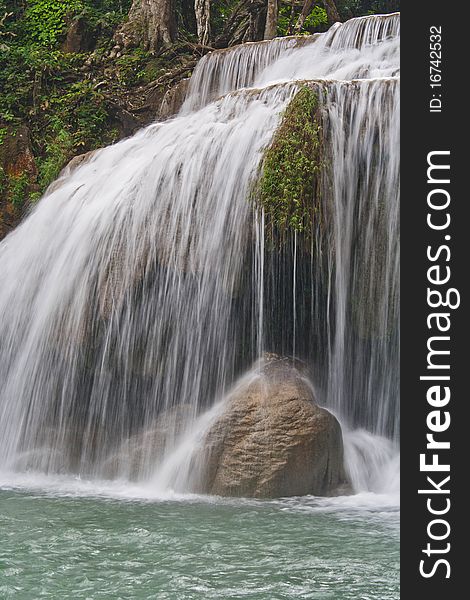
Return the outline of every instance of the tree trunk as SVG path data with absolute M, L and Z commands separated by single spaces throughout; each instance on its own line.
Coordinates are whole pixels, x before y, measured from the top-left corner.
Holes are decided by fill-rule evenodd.
M 341 21 L 335 2 L 332 0 L 323 0 L 323 2 L 327 15 L 329 25 L 333 24 Z
M 216 38 L 214 44 L 216 48 L 221 48 L 230 47 L 237 44 L 250 41 L 258 41 L 263 39 L 265 27 L 266 0 L 239 0 L 232 10 L 231 15 L 226 22 L 223 32 Z
M 306 19 L 309 15 L 313 9 L 316 3 L 315 0 L 305 0 L 302 10 L 295 25 L 295 29 L 297 32 L 302 30 L 304 24 Z
M 194 8 L 196 19 L 198 39 L 200 44 L 204 45 L 208 45 L 210 38 L 210 0 L 194 0 Z
M 126 47 L 141 45 L 145 48 L 152 51 L 157 51 L 161 46 L 169 45 L 175 41 L 176 35 L 175 0 L 133 0 L 131 8 L 129 12 L 128 20 L 123 26 L 116 37 Z
M 259 41 L 264 39 L 266 4 L 266 0 L 250 0 L 249 5 L 249 10 L 250 14 L 249 21 L 249 26 L 246 34 L 243 40 L 244 42 L 253 41 Z
M 266 20 L 264 35 L 264 39 L 268 40 L 273 39 L 276 35 L 277 31 L 278 17 L 278 11 L 279 9 L 278 0 L 268 0 Z

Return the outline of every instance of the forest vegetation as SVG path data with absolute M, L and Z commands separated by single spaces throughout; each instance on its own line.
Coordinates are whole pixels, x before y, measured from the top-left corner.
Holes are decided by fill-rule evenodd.
M 162 100 L 168 90 L 190 75 L 198 60 L 213 49 L 225 48 L 241 43 L 288 35 L 306 35 L 326 30 L 333 22 L 367 14 L 394 12 L 400 8 L 398 0 L 66 0 L 0 0 L 0 238 L 9 232 L 73 157 L 117 141 L 158 118 Z

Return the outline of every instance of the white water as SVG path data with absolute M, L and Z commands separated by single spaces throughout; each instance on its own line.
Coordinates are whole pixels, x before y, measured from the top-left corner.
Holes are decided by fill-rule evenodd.
M 400 485 L 399 477 L 400 473 L 399 456 L 395 444 L 389 439 L 372 434 L 367 431 L 361 429 L 352 431 L 343 430 L 343 436 L 345 448 L 345 465 L 354 490 L 357 493 L 368 491 L 380 494 L 399 495 Z
M 99 152 L 41 200 L 33 214 L 0 245 L 2 287 L 0 293 L 0 462 L 2 470 L 74 473 L 96 478 L 106 476 L 106 464 L 132 436 L 151 428 L 161 411 L 185 406 L 188 429 L 182 435 L 170 432 L 159 469 L 152 480 L 154 487 L 183 489 L 190 473 L 180 475 L 208 417 L 197 417 L 203 407 L 210 407 L 265 348 L 265 342 L 279 325 L 265 308 L 265 264 L 262 222 L 250 204 L 249 194 L 262 154 L 272 137 L 282 111 L 303 80 L 316 80 L 319 87 L 331 163 L 333 195 L 325 195 L 329 226 L 317 237 L 327 264 L 312 262 L 312 297 L 325 293 L 326 301 L 310 308 L 316 327 L 303 329 L 296 305 L 299 253 L 295 252 L 290 275 L 293 325 L 286 324 L 285 338 L 294 340 L 288 350 L 323 345 L 322 403 L 331 406 L 352 427 L 365 426 L 375 434 L 360 434 L 346 444 L 348 465 L 356 490 L 387 490 L 372 473 L 386 464 L 382 436 L 397 437 L 397 340 L 390 341 L 389 330 L 396 325 L 397 266 L 398 39 L 399 17 L 357 19 L 300 44 L 293 40 L 276 40 L 214 53 L 201 60 L 192 79 L 189 97 L 177 118 L 151 126 L 127 140 Z M 148 478 L 156 462 L 151 447 L 143 452 L 136 476 Z M 117 469 L 118 478 L 131 475 L 125 459 Z M 274 277 L 273 294 L 281 294 L 285 281 Z M 359 309 L 351 309 L 351 297 L 364 299 Z M 384 246 L 376 261 L 373 257 L 379 238 Z M 303 351 L 307 360 L 319 359 Z M 357 334 L 351 335 L 351 318 Z M 319 322 L 326 332 L 318 335 Z
M 301 37 L 277 38 L 271 41 L 249 43 L 208 54 L 200 60 L 190 81 L 189 93 L 180 113 L 184 114 L 205 105 L 210 101 L 236 89 L 258 87 L 296 80 L 326 79 L 331 80 L 348 80 L 366 78 L 396 77 L 399 73 L 399 44 L 400 22 L 399 14 L 352 19 L 344 24 L 335 24 L 327 34 Z
M 399 297 L 399 132 L 400 90 L 396 80 L 377 81 L 348 84 L 332 84 L 329 88 L 328 122 L 334 166 L 332 178 L 333 198 L 331 235 L 328 239 L 328 293 L 335 315 L 335 327 L 330 329 L 331 363 L 327 388 L 329 403 L 353 424 L 363 426 L 379 434 L 397 438 L 399 426 L 398 393 L 399 349 L 398 343 Z

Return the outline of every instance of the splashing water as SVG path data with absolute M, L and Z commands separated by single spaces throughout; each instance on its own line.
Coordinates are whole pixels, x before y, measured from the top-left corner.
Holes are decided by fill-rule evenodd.
M 161 469 L 155 474 L 154 450 L 143 442 L 131 476 L 175 483 L 171 465 L 191 452 L 183 444 L 198 439 L 194 429 L 202 411 L 211 407 L 264 350 L 297 355 L 313 365 L 322 404 L 332 407 L 349 427 L 362 427 L 382 437 L 362 436 L 362 445 L 379 446 L 377 439 L 398 437 L 398 205 L 399 15 L 356 18 L 323 34 L 302 39 L 287 38 L 215 52 L 200 61 L 191 80 L 189 95 L 177 118 L 149 126 L 131 138 L 103 150 L 51 188 L 26 221 L 0 244 L 2 286 L 0 293 L 0 463 L 2 469 L 85 474 L 94 477 L 107 477 L 111 458 L 115 477 L 131 477 L 128 459 L 120 458 L 121 449 L 144 431 L 151 430 L 161 415 L 182 410 L 183 432 L 170 427 L 163 442 Z M 323 184 L 324 224 L 307 252 L 295 235 L 276 256 L 265 246 L 263 217 L 249 199 L 260 163 L 288 102 L 306 81 L 319 91 L 328 169 Z M 378 487 L 369 477 L 351 473 L 358 489 Z M 345 444 L 358 470 L 364 473 L 357 444 Z

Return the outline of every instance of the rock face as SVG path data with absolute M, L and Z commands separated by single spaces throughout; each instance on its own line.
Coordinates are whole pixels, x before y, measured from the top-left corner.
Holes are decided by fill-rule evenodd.
M 93 49 L 95 41 L 92 32 L 89 27 L 85 18 L 79 18 L 71 21 L 68 28 L 65 41 L 63 42 L 62 47 L 63 52 L 68 53 L 74 53 L 87 52 Z
M 160 119 L 165 119 L 175 115 L 179 110 L 183 104 L 189 87 L 190 78 L 186 78 L 170 88 L 164 95 L 158 114 Z
M 103 466 L 103 476 L 112 478 L 125 475 L 132 480 L 136 480 L 148 477 L 154 472 L 156 467 L 163 459 L 167 450 L 172 448 L 175 442 L 184 430 L 189 419 L 193 416 L 191 407 L 186 404 L 163 411 L 156 420 L 153 428 L 139 433 L 126 440 L 116 452 L 107 458 Z
M 30 191 L 35 191 L 35 186 L 37 175 L 37 169 L 33 154 L 30 131 L 24 124 L 14 129 L 5 127 L 6 133 L 0 145 L 0 240 L 10 232 L 20 221 L 27 208 L 26 201 Z
M 343 465 L 343 446 L 341 429 L 337 420 L 331 413 L 315 404 L 312 389 L 290 359 L 270 359 L 260 375 L 237 390 L 230 399 L 226 410 L 210 429 L 203 444 L 205 448 L 204 469 L 200 492 L 224 496 L 251 497 L 279 497 L 311 494 L 323 496 L 344 493 L 348 486 Z

